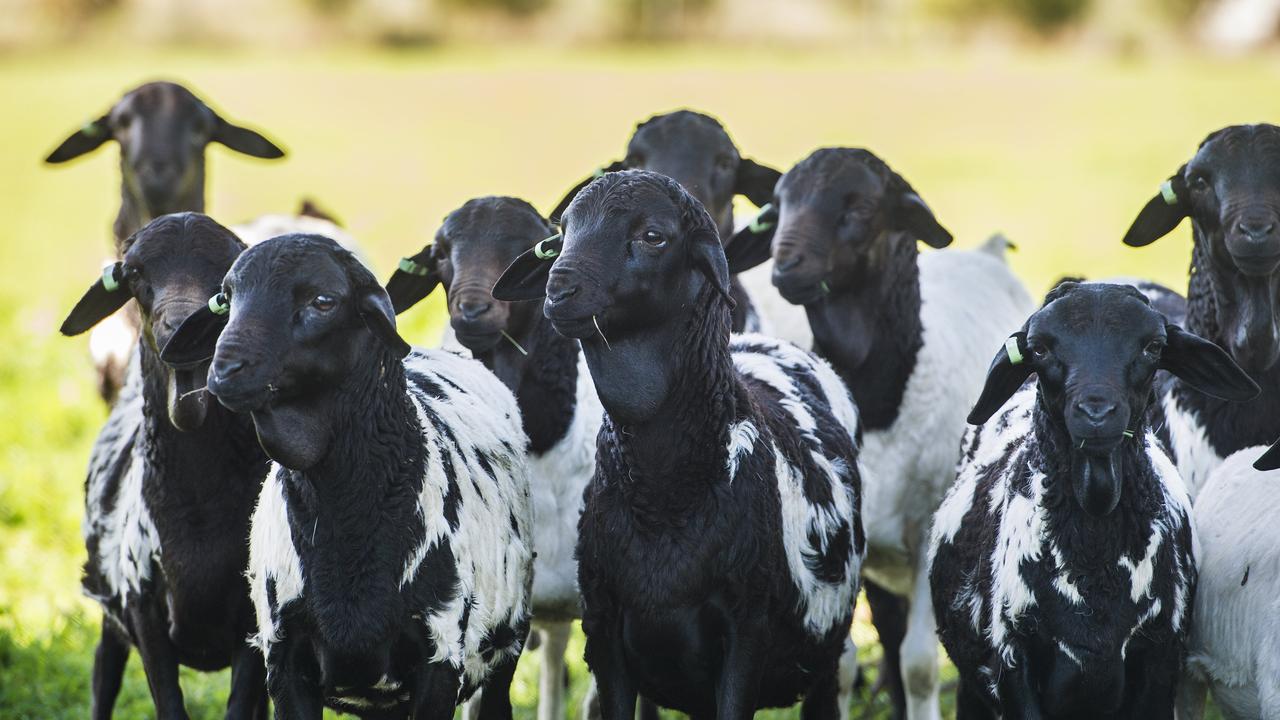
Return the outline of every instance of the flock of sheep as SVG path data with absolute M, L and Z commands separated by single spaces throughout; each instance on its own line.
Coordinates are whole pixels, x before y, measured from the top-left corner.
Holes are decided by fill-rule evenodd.
M 1003 237 L 963 252 L 910 183 L 869 150 L 820 148 L 783 174 L 742 156 L 718 121 L 687 110 L 654 117 L 636 127 L 625 156 L 576 186 L 549 216 L 512 197 L 473 198 L 446 216 L 432 243 L 403 259 L 384 287 L 362 261 L 355 241 L 312 208 L 228 230 L 204 214 L 204 148 L 211 141 L 259 158 L 284 154 L 261 134 L 228 122 L 178 84 L 147 83 L 66 139 L 47 159 L 63 163 L 113 140 L 121 146 L 122 205 L 114 227 L 117 253 L 64 321 L 64 335 L 95 331 L 91 345 L 111 411 L 91 454 L 86 489 L 84 590 L 104 608 L 93 673 L 93 717 L 110 717 L 131 648 L 140 654 L 159 718 L 186 718 L 177 667 L 232 668 L 227 717 L 292 718 L 319 718 L 325 706 L 367 717 L 450 718 L 462 702 L 468 717 L 510 719 L 509 684 L 528 639 L 543 649 L 538 720 L 564 719 L 564 657 L 572 620 L 581 618 L 593 686 L 581 715 L 623 720 L 667 706 L 698 718 L 740 718 L 802 700 L 806 720 L 847 718 L 858 666 L 849 631 L 858 590 L 864 587 L 884 649 L 882 676 L 900 717 L 939 718 L 938 639 L 960 672 L 957 718 L 1165 718 L 1201 717 L 1209 690 L 1227 718 L 1280 718 L 1280 473 L 1280 449 L 1265 450 L 1280 434 L 1280 127 L 1234 126 L 1212 133 L 1144 206 L 1123 241 L 1146 246 L 1192 218 L 1194 246 L 1188 297 L 1149 282 L 1062 280 L 1037 308 L 1005 262 Z M 453 350 L 412 348 L 397 332 L 395 319 L 440 286 L 447 296 Z M 749 223 L 734 222 L 736 194 L 762 208 Z

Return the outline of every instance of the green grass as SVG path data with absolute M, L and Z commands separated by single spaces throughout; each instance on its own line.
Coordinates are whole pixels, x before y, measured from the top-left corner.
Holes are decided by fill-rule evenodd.
M 1213 62 L 1172 55 L 1122 62 L 1087 55 L 915 53 L 880 57 L 826 52 L 641 49 L 535 50 L 492 48 L 405 53 L 346 50 L 294 52 L 130 51 L 82 50 L 0 57 L 0 216 L 4 223 L 0 243 L 0 519 L 0 718 L 83 717 L 99 611 L 78 595 L 83 470 L 93 436 L 105 413 L 93 392 L 85 340 L 56 338 L 56 327 L 110 252 L 110 225 L 118 201 L 116 155 L 111 147 L 62 168 L 43 167 L 39 159 L 86 119 L 98 115 L 125 89 L 149 78 L 168 77 L 189 83 L 229 118 L 261 128 L 291 151 L 287 161 L 272 163 L 237 157 L 216 146 L 209 152 L 209 210 L 226 223 L 294 207 L 305 194 L 335 212 L 364 243 L 381 272 L 431 238 L 440 217 L 473 195 L 521 195 L 546 210 L 583 174 L 621 154 L 632 124 L 655 112 L 689 105 L 721 116 L 746 154 L 784 168 L 820 144 L 871 147 L 909 179 L 965 247 L 1001 230 L 1021 246 L 1012 263 L 1035 293 L 1063 274 L 1147 276 L 1182 288 L 1189 254 L 1186 230 L 1139 252 L 1118 242 L 1132 216 L 1209 131 L 1222 125 L 1280 117 L 1280 95 L 1258 91 L 1278 85 L 1280 67 L 1273 58 Z M 189 674 L 183 681 L 194 717 L 216 717 L 226 696 L 226 676 Z M 404 319 L 403 334 L 421 344 L 434 343 L 442 320 L 437 299 Z M 147 717 L 151 712 L 137 658 L 131 662 L 118 718 Z M 523 719 L 536 702 L 535 658 L 523 664 L 514 693 Z M 867 663 L 875 659 L 874 635 L 861 608 L 855 630 Z M 573 664 L 575 701 L 583 690 L 581 662 Z

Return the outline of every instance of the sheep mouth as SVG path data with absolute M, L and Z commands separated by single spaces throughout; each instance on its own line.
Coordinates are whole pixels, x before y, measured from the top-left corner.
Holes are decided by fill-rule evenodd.
M 181 431 L 187 432 L 197 429 L 203 424 L 208 408 L 208 393 L 205 380 L 207 375 L 208 362 L 186 367 L 173 369 L 170 373 L 168 408 L 170 420 L 174 427 Z
M 802 306 L 817 303 L 826 297 L 828 293 L 828 286 L 826 281 L 820 278 L 807 278 L 803 279 L 774 275 L 773 283 L 781 296 L 789 303 Z
M 461 344 L 474 353 L 490 351 L 496 347 L 503 337 L 501 331 L 482 331 L 462 330 L 454 327 L 455 336 Z
M 1280 253 L 1260 255 L 1236 254 L 1232 253 L 1232 261 L 1243 275 L 1257 277 L 1266 277 L 1275 273 L 1280 266 Z
M 599 332 L 596 316 L 589 315 L 584 317 L 550 317 L 554 329 L 562 336 L 575 339 L 585 339 L 596 336 Z

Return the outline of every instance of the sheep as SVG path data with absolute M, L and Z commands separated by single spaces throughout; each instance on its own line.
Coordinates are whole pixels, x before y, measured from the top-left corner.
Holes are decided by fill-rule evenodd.
M 228 122 L 186 88 L 173 82 L 150 82 L 128 92 L 104 114 L 83 124 L 46 157 L 46 164 L 60 164 L 84 155 L 113 139 L 120 144 L 121 206 L 114 222 L 115 260 L 123 254 L 123 242 L 155 217 L 186 211 L 204 212 L 205 148 L 213 141 L 245 155 L 267 159 L 283 158 L 285 152 L 258 132 Z M 135 312 L 126 311 L 102 323 L 92 334 L 90 350 L 99 378 L 99 393 L 109 402 L 113 402 L 123 383 L 129 355 L 137 340 L 138 324 Z
M 1174 230 L 1186 216 L 1192 220 L 1193 246 L 1185 328 L 1224 346 L 1263 390 L 1252 402 L 1235 404 L 1208 397 L 1175 380 L 1161 388 L 1160 412 L 1166 421 L 1170 450 L 1194 500 L 1209 473 L 1227 456 L 1243 448 L 1270 443 L 1280 434 L 1280 414 L 1271 411 L 1280 401 L 1280 241 L 1278 200 L 1280 189 L 1280 127 L 1264 124 L 1225 127 L 1207 136 L 1193 157 L 1167 180 L 1142 209 L 1123 238 L 1126 246 L 1146 246 Z
M 255 625 L 243 572 L 248 560 L 247 543 L 250 516 L 268 466 L 249 419 L 209 404 L 204 388 L 205 363 L 164 364 L 158 353 L 188 313 L 205 303 L 244 246 L 233 234 L 203 214 L 183 213 L 154 219 L 124 243 L 122 260 L 108 267 L 66 318 L 60 330 L 65 335 L 81 334 L 135 297 L 140 309 L 142 332 L 129 369 L 133 380 L 115 404 L 93 447 L 86 484 L 84 532 L 87 554 L 82 589 L 102 606 L 103 621 L 93 669 L 92 718 L 110 718 L 132 643 L 140 653 L 158 718 L 186 717 L 177 673 L 179 664 L 206 671 L 232 666 L 232 685 L 227 717 L 265 717 L 267 696 L 261 660 L 244 641 Z
M 367 716 L 401 715 L 448 720 L 457 704 L 485 685 L 480 717 L 510 719 L 509 683 L 528 631 L 532 557 L 529 534 L 526 444 L 516 399 L 482 364 L 448 352 L 414 350 L 398 336 L 389 296 L 354 255 L 326 237 L 294 234 L 274 238 L 248 249 L 231 268 L 210 307 L 230 308 L 222 316 L 205 308 L 189 317 L 163 350 L 170 362 L 189 362 L 211 356 L 207 390 L 227 409 L 251 415 L 260 444 L 273 462 L 251 522 L 248 579 L 258 627 L 255 643 L 266 658 L 268 688 L 279 717 L 320 717 L 323 706 Z
M 495 299 L 511 301 L 545 297 L 544 313 L 558 333 L 578 340 L 606 415 L 597 441 L 596 470 L 587 488 L 576 547 L 587 662 L 598 684 L 604 720 L 631 720 L 638 695 L 697 717 L 748 718 L 757 708 L 790 705 L 803 695 L 806 717 L 838 717 L 839 664 L 851 646 L 849 631 L 865 539 L 859 515 L 858 412 L 831 367 L 801 349 L 761 335 L 730 336 L 730 280 L 715 222 L 697 200 L 672 179 L 650 172 L 629 170 L 606 175 L 584 188 L 562 216 L 563 238 L 541 243 L 515 260 L 492 290 Z
M 502 272 L 518 256 L 555 232 L 529 203 L 512 197 L 483 197 L 470 200 L 446 217 L 433 242 L 403 262 L 386 285 L 394 309 L 400 314 L 433 291 L 437 285 L 444 285 L 452 326 L 459 341 L 516 394 L 525 431 L 529 436 L 533 547 L 535 551 L 532 608 L 543 651 L 539 685 L 538 720 L 564 720 L 564 656 L 573 621 L 581 615 L 574 551 L 584 489 L 595 469 L 595 445 L 603 412 L 577 342 L 557 334 L 534 303 L 508 303 L 494 300 L 489 290 Z
M 937 643 L 924 561 L 929 521 L 953 476 L 966 415 L 985 371 L 987 348 L 1018 327 L 1033 308 L 1029 295 L 1002 258 L 1007 241 L 998 235 L 977 251 L 918 252 L 917 238 L 934 248 L 945 248 L 953 240 L 912 187 L 875 154 L 863 149 L 829 148 L 815 151 L 782 176 L 766 215 L 771 228 L 764 232 L 741 231 L 726 244 L 730 271 L 740 271 L 773 256 L 772 279 L 784 299 L 805 309 L 817 354 L 831 363 L 852 392 L 864 425 L 862 460 L 868 472 L 864 513 L 869 549 L 864 571 L 867 595 L 884 650 L 883 677 L 898 717 L 939 718 Z
M 1280 718 L 1280 533 L 1274 519 L 1280 515 L 1280 448 L 1279 443 L 1265 456 L 1260 446 L 1233 453 L 1211 472 L 1194 504 L 1194 523 L 1201 543 L 1197 558 L 1200 569 L 1190 626 L 1187 665 L 1178 697 L 1178 717 L 1182 720 L 1198 720 L 1203 717 L 1206 693 L 1210 688 L 1219 711 L 1228 719 Z
M 1151 430 L 1146 412 L 1158 368 L 1216 396 L 1241 402 L 1257 394 L 1257 385 L 1217 346 L 1168 322 L 1138 290 L 1126 285 L 1064 282 L 1047 294 L 1044 306 L 1003 343 L 967 421 L 978 427 L 967 430 L 956 478 L 933 521 L 927 563 L 940 638 L 960 673 L 956 718 L 1173 718 L 1175 692 L 1196 585 L 1196 540 L 1186 488 Z
M 735 196 L 742 195 L 758 206 L 768 204 L 780 174 L 777 170 L 742 156 L 722 124 L 713 117 L 689 109 L 653 116 L 638 124 L 629 141 L 625 158 L 608 164 L 570 190 L 550 214 L 553 223 L 557 222 L 578 191 L 601 174 L 630 168 L 658 172 L 676 180 L 700 201 L 711 215 L 723 240 L 730 238 L 735 230 L 733 203 Z M 735 304 L 732 320 L 732 332 L 762 332 L 784 338 L 802 347 L 809 348 L 811 341 L 803 315 L 787 303 L 779 301 L 776 291 L 769 285 L 768 274 L 758 271 L 742 278 L 734 277 L 730 284 Z

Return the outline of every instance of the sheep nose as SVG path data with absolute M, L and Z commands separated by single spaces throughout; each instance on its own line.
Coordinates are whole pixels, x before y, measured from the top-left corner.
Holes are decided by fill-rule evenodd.
M 798 253 L 793 253 L 779 254 L 775 261 L 775 270 L 781 272 L 785 272 L 793 269 L 799 266 L 804 260 L 804 254 Z
M 1092 423 L 1096 425 L 1100 425 L 1107 420 L 1116 412 L 1117 407 L 1116 403 L 1104 399 L 1096 398 L 1089 398 L 1076 403 L 1076 409 L 1082 414 Z
M 554 304 L 565 300 L 577 294 L 579 290 L 579 286 L 575 284 L 556 284 L 553 286 L 549 286 L 547 296 Z
M 1275 226 L 1274 221 L 1242 221 L 1237 224 L 1237 231 L 1243 234 L 1253 241 L 1258 241 L 1266 239 L 1273 233 Z
M 485 314 L 492 308 L 492 303 L 487 301 L 477 301 L 465 300 L 459 303 L 459 309 L 464 319 L 469 321 L 473 321 Z
M 237 358 L 225 360 L 216 357 L 212 367 L 214 376 L 220 380 L 226 380 L 238 373 L 248 366 L 247 361 Z

